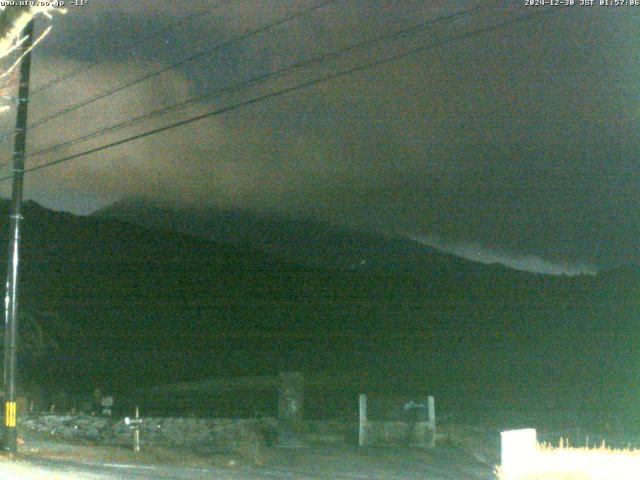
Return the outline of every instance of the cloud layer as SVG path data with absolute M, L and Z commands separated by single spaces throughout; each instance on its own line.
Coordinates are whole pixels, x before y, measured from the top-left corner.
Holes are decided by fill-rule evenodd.
M 29 176 L 28 195 L 48 205 L 84 213 L 123 196 L 140 195 L 177 203 L 284 212 L 342 223 L 425 236 L 453 246 L 470 242 L 476 247 L 503 250 L 556 263 L 605 265 L 637 263 L 638 217 L 637 157 L 640 87 L 636 47 L 628 42 L 639 35 L 638 13 L 576 8 L 455 43 L 386 65 L 135 142 Z M 30 151 L 268 70 L 366 38 L 473 5 L 466 2 L 362 2 L 339 2 L 278 30 L 225 48 L 214 57 L 174 71 L 58 119 L 29 134 Z M 128 47 L 109 54 L 114 29 L 123 28 L 133 39 L 185 15 L 180 2 L 97 2 L 58 21 L 51 42 L 38 53 L 34 66 L 38 83 L 101 58 L 103 63 L 68 83 L 37 95 L 31 108 L 33 120 L 179 58 L 281 16 L 285 10 L 307 8 L 312 2 L 236 2 L 148 46 L 121 38 Z M 276 89 L 382 55 L 387 55 L 527 11 L 495 9 L 371 50 L 195 108 L 29 162 L 43 162 Z M 84 47 L 62 48 L 71 38 L 87 40 Z M 212 3 L 203 1 L 189 8 L 206 10 Z

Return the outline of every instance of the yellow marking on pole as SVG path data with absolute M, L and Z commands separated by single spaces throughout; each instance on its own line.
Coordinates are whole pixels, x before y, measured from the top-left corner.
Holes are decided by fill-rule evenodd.
M 16 427 L 16 402 L 8 401 L 5 404 L 5 427 Z

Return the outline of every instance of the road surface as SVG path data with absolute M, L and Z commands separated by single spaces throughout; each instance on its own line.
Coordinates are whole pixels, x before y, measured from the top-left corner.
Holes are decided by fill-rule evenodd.
M 208 466 L 158 465 L 49 459 L 30 456 L 13 460 L 6 458 L 0 460 L 0 480 L 42 480 L 46 479 L 65 480 L 115 480 L 128 479 L 151 480 L 184 480 L 318 480 L 322 479 L 351 480 L 485 480 L 495 479 L 490 466 L 477 461 L 454 449 L 439 447 L 429 452 L 404 452 L 385 450 L 370 450 L 366 451 L 329 448 L 321 449 L 280 450 L 268 465 L 261 467 L 238 465 L 227 467 Z

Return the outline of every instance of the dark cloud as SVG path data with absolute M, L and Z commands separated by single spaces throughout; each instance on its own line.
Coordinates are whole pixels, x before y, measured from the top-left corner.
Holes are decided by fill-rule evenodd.
M 460 41 L 389 64 L 140 141 L 30 176 L 29 195 L 51 206 L 85 212 L 124 195 L 140 194 L 174 202 L 288 212 L 348 224 L 403 232 L 443 245 L 486 252 L 559 265 L 612 265 L 638 262 L 638 185 L 639 51 L 640 9 L 574 8 L 556 10 L 546 16 Z M 30 144 L 41 145 L 171 103 L 197 93 L 375 35 L 485 2 L 338 2 L 305 19 L 225 49 L 216 58 L 185 67 L 68 116 L 33 134 Z M 98 59 L 110 59 L 84 76 L 35 100 L 31 118 L 110 87 L 174 59 L 274 19 L 290 8 L 303 9 L 312 2 L 232 2 L 154 45 L 140 46 L 137 57 L 109 50 L 114 32 L 132 39 L 126 43 L 136 48 L 137 39 L 189 13 L 185 9 L 204 9 L 218 2 L 95 2 L 58 20 L 51 42 L 43 48 L 34 67 L 42 80 Z M 416 37 L 410 37 L 223 99 L 220 106 L 365 60 L 391 54 L 528 11 L 516 6 L 438 26 Z M 128 131 L 127 135 L 213 108 L 208 104 Z M 118 138 L 117 134 L 79 146 L 68 153 Z M 63 48 L 72 39 L 85 42 L 74 50 Z

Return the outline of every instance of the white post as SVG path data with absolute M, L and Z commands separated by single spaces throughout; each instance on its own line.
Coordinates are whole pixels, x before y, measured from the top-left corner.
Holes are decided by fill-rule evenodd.
M 435 401 L 434 396 L 428 396 L 428 427 L 431 433 L 430 446 L 435 448 L 436 440 L 436 420 L 435 405 Z
M 536 429 L 520 429 L 501 432 L 501 466 L 502 472 L 508 475 L 512 475 L 525 470 L 535 460 L 537 449 Z
M 136 406 L 135 411 L 135 416 L 136 424 L 133 431 L 133 441 L 134 439 L 133 449 L 136 453 L 140 451 L 140 435 L 139 426 L 140 428 L 139 421 L 140 418 L 139 413 L 139 408 L 140 407 Z
M 367 443 L 367 398 L 366 394 L 360 394 L 359 397 L 359 447 L 365 447 Z

